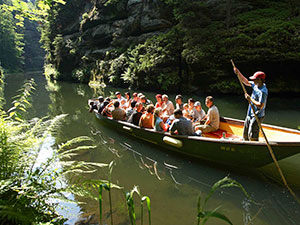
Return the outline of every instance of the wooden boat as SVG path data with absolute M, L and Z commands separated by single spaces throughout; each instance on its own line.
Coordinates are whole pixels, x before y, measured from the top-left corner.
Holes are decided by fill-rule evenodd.
M 221 118 L 220 129 L 216 132 L 209 133 L 202 137 L 194 136 L 172 135 L 166 132 L 158 132 L 151 129 L 141 128 L 132 124 L 122 121 L 113 120 L 112 118 L 104 117 L 95 110 L 95 115 L 102 123 L 111 127 L 117 131 L 125 133 L 134 137 L 148 142 L 163 148 L 195 158 L 204 160 L 232 167 L 254 168 L 263 166 L 272 163 L 273 161 L 266 145 L 261 136 L 259 141 L 242 141 L 243 123 L 245 121 L 229 118 Z M 296 154 L 300 153 L 300 131 L 271 125 L 263 124 L 263 128 L 277 159 L 280 160 Z

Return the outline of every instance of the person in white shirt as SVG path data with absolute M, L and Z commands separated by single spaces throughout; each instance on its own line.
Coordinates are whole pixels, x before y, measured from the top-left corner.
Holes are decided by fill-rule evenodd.
M 165 115 L 170 116 L 174 113 L 174 106 L 172 102 L 168 100 L 170 99 L 168 97 L 165 93 L 162 97 L 163 100 L 165 104 L 162 109 L 162 111 L 163 111 Z
M 195 110 L 196 109 L 194 113 L 194 117 L 193 115 L 194 122 L 200 121 L 203 120 L 206 115 L 206 114 L 202 107 L 200 102 L 198 101 L 196 101 L 194 105 Z
M 209 109 L 207 115 L 203 118 L 207 120 L 206 121 L 204 125 L 199 125 L 195 127 L 195 130 L 200 130 L 203 132 L 201 133 L 206 133 L 215 131 L 219 129 L 220 121 L 220 117 L 218 109 L 214 104 L 214 101 L 212 96 L 207 96 L 205 102 L 206 105 Z

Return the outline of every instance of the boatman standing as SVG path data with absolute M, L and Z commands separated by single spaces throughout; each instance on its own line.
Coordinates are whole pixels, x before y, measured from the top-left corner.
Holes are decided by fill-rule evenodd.
M 243 134 L 244 140 L 258 141 L 259 135 L 259 127 L 255 118 L 254 113 L 257 115 L 258 118 L 261 124 L 265 116 L 265 111 L 267 100 L 268 94 L 268 90 L 265 83 L 266 74 L 260 70 L 252 75 L 254 76 L 249 77 L 250 81 L 242 75 L 240 71 L 236 68 L 234 68 L 234 72 L 240 77 L 242 82 L 247 86 L 251 86 L 253 90 L 251 98 L 246 92 L 245 97 L 250 103 L 248 109 L 247 114 L 244 125 L 244 130 Z M 250 104 L 252 104 L 255 112 L 251 108 Z

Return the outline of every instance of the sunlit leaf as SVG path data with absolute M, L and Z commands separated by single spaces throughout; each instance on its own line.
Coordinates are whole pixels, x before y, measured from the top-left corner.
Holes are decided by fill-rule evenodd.
M 19 117 L 15 117 L 15 121 L 16 120 L 20 122 L 24 122 L 22 121 L 24 120 Z
M 18 108 L 24 112 L 26 112 L 26 109 L 22 107 Z
M 208 219 L 212 217 L 217 218 L 224 221 L 225 222 L 231 225 L 233 225 L 231 221 L 230 222 L 229 218 L 222 214 L 214 211 L 210 212 L 212 211 L 204 211 L 206 212 L 201 212 L 201 216 L 199 216 L 206 219 L 204 219 L 202 224 L 205 224 Z
M 17 113 L 14 111 L 9 113 L 9 117 L 12 117 Z
M 64 5 L 65 4 L 67 3 L 63 0 L 53 0 L 56 2 Z

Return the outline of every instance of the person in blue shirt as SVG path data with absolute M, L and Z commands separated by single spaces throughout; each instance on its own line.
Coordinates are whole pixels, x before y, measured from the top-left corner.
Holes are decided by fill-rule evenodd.
M 265 83 L 266 74 L 260 70 L 252 75 L 254 76 L 249 77 L 250 81 L 244 76 L 240 72 L 237 68 L 234 68 L 234 72 L 240 77 L 242 82 L 247 86 L 251 86 L 253 90 L 250 97 L 246 92 L 245 97 L 250 103 L 248 109 L 247 114 L 244 125 L 244 129 L 243 136 L 244 140 L 258 141 L 259 135 L 259 127 L 255 118 L 254 114 L 255 112 L 261 124 L 265 116 L 265 112 L 268 94 L 268 90 Z M 250 104 L 254 105 L 254 112 L 251 107 Z

